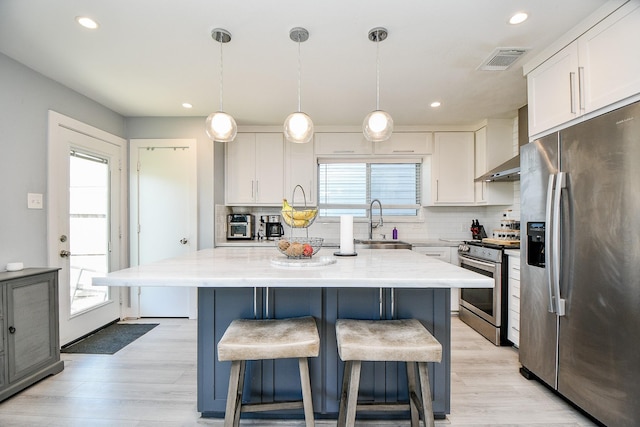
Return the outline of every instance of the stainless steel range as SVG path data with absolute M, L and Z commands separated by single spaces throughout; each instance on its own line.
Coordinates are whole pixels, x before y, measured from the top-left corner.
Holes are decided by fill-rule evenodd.
M 467 288 L 460 289 L 459 308 L 459 318 L 490 341 L 496 345 L 510 345 L 507 336 L 507 281 L 508 275 L 506 257 L 504 253 L 504 246 L 476 241 L 468 241 L 458 246 L 459 266 L 494 279 L 494 288 L 475 289 Z

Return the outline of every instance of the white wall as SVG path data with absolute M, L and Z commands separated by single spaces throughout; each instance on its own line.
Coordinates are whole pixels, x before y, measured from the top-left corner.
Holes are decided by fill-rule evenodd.
M 0 271 L 8 262 L 21 261 L 28 267 L 47 267 L 47 234 L 46 230 L 47 206 L 47 116 L 50 109 L 121 137 L 125 137 L 123 117 L 95 102 L 26 67 L 0 53 Z M 44 197 L 44 210 L 27 209 L 27 193 L 42 193 Z

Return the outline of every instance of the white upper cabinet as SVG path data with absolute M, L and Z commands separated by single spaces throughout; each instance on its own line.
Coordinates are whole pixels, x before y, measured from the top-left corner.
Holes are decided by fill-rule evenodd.
M 410 155 L 414 154 L 419 155 L 423 155 L 432 153 L 432 133 L 428 132 L 398 132 L 392 134 L 389 140 L 383 142 L 369 143 L 373 145 L 373 150 L 374 154 L 386 154 L 395 155 L 399 154 L 406 155 Z
M 373 150 L 372 146 L 372 142 L 368 141 L 361 132 L 357 133 L 331 133 L 328 132 L 324 133 L 315 133 L 315 147 L 316 155 L 367 155 L 372 154 Z
M 317 165 L 314 155 L 314 144 L 310 143 L 302 144 L 285 142 L 285 196 L 291 203 L 295 202 L 297 206 L 303 202 L 302 194 L 298 189 L 296 192 L 296 201 L 291 200 L 294 189 L 296 185 L 301 185 L 305 194 L 307 205 L 312 206 L 317 204 L 316 190 L 317 172 Z
M 584 68 L 583 75 L 583 111 L 594 111 L 640 92 L 640 54 L 638 50 L 638 43 L 640 39 L 640 3 L 635 1 L 628 3 L 591 29 L 578 40 L 578 51 L 580 66 Z
M 583 34 L 578 39 L 561 50 L 528 74 L 529 134 L 533 136 L 570 121 L 580 116 L 603 108 L 640 93 L 640 57 L 637 53 L 637 42 L 640 38 L 640 4 L 636 2 L 629 2 Z
M 575 118 L 578 114 L 577 101 L 577 90 L 578 54 L 577 43 L 573 43 L 559 52 L 528 74 L 527 78 L 528 88 L 529 134 L 534 135 Z
M 434 132 L 434 154 L 432 160 L 431 195 L 431 205 L 471 205 L 475 204 L 474 185 L 475 160 L 474 155 L 474 132 Z
M 475 177 L 480 176 L 503 163 L 513 157 L 514 123 L 512 119 L 488 119 L 487 125 L 475 132 Z M 513 182 L 475 182 L 475 200 L 477 205 L 509 205 L 513 203 L 514 189 Z
M 234 141 L 225 143 L 225 201 L 227 205 L 280 205 L 283 197 L 284 179 L 284 154 L 283 137 L 281 133 L 238 133 Z

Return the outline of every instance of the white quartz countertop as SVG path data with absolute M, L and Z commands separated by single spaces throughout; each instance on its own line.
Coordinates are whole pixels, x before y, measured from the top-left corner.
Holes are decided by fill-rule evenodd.
M 492 279 L 448 263 L 407 250 L 360 249 L 357 256 L 333 256 L 334 249 L 324 248 L 314 256 L 313 261 L 327 260 L 335 263 L 316 267 L 278 266 L 272 263 L 273 258 L 280 261 L 287 259 L 272 246 L 268 248 L 242 247 L 220 247 L 213 249 L 205 249 L 182 256 L 113 272 L 104 277 L 93 277 L 93 285 L 124 286 L 178 286 L 201 287 L 370 287 L 405 288 L 490 288 L 494 285 Z

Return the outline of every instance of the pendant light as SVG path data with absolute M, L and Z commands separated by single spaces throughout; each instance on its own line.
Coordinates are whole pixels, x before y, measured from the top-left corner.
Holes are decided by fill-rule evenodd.
M 300 50 L 300 43 L 306 41 L 309 37 L 308 31 L 303 28 L 297 27 L 290 30 L 290 39 L 298 44 L 298 106 L 297 111 L 289 115 L 284 122 L 284 133 L 286 140 L 295 143 L 307 143 L 311 141 L 313 137 L 314 127 L 311 118 L 305 113 L 301 111 L 300 80 L 301 71 Z
M 220 110 L 209 115 L 206 120 L 205 128 L 206 132 L 210 139 L 221 142 L 228 142 L 233 141 L 237 133 L 237 125 L 233 117 L 223 111 L 223 64 L 222 47 L 224 43 L 228 43 L 231 39 L 231 34 L 226 30 L 218 28 L 211 31 L 212 38 L 220 43 Z
M 376 43 L 376 109 L 368 114 L 365 118 L 363 124 L 363 133 L 366 139 L 373 142 L 381 142 L 389 139 L 393 130 L 393 120 L 389 114 L 379 108 L 379 42 L 383 41 L 387 38 L 388 32 L 385 28 L 379 27 L 369 30 L 368 39 Z

